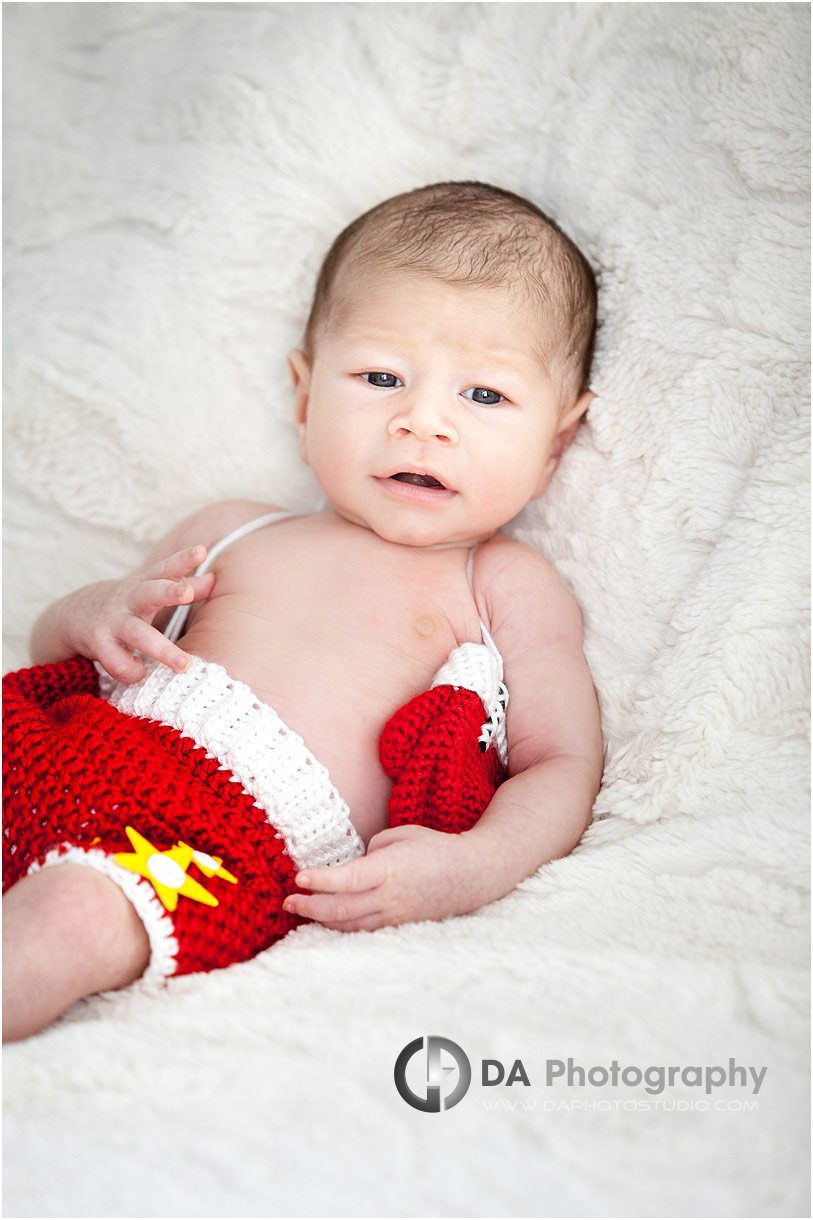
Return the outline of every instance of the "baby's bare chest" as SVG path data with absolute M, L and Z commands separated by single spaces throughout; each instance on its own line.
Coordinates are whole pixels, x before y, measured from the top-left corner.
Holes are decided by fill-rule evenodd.
M 389 552 L 379 540 L 336 531 L 328 534 L 288 525 L 257 532 L 223 553 L 215 563 L 216 583 L 212 599 L 195 610 L 181 645 L 190 652 L 224 666 L 232 677 L 245 683 L 299 735 L 324 765 L 352 810 L 353 821 L 365 840 L 385 825 L 389 783 L 378 763 L 378 740 L 385 724 L 395 711 L 430 685 L 433 676 L 459 643 L 480 640 L 479 618 L 466 573 L 466 553 L 429 554 Z
M 387 714 L 425 686 L 458 643 L 479 639 L 479 618 L 466 573 L 466 551 L 426 552 L 390 545 L 358 528 L 323 530 L 295 522 L 260 530 L 225 551 L 215 563 L 216 584 L 210 601 L 195 611 L 183 646 L 218 662 L 282 712 L 281 706 L 303 708 L 304 718 L 322 714 L 313 705 L 337 713 L 341 705 L 359 713 L 362 703 L 371 719 Z
M 365 841 L 387 824 L 388 779 L 378 762 L 378 740 L 390 716 L 427 687 L 457 644 L 481 640 L 480 618 L 466 571 L 469 549 L 434 551 L 397 547 L 358 527 L 307 518 L 261 529 L 225 550 L 215 562 L 216 586 L 209 602 L 195 608 L 181 647 L 222 666 L 275 710 L 285 724 L 300 736 L 326 768 L 352 811 L 353 823 Z

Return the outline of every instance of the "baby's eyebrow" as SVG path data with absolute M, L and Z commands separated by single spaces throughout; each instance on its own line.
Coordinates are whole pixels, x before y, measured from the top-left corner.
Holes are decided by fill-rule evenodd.
M 520 361 L 534 361 L 534 354 L 528 350 L 505 348 L 491 349 L 481 346 L 460 345 L 460 356 L 489 365 L 515 371 Z M 360 348 L 374 344 L 379 344 L 410 351 L 414 351 L 420 345 L 413 339 L 396 335 L 391 332 L 370 330 L 360 334 L 347 336 L 345 342 L 347 347 Z
M 344 343 L 355 346 L 370 343 L 405 344 L 416 346 L 416 341 L 401 331 L 385 328 L 369 327 L 358 331 L 346 329 L 341 337 Z
M 460 349 L 465 355 L 493 366 L 512 370 L 516 370 L 519 361 L 528 357 L 528 353 L 517 350 L 503 349 L 490 350 L 477 347 Z

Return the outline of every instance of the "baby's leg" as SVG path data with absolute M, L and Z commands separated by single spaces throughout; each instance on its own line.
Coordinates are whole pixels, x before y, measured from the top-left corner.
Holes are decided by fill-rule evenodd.
M 10 888 L 3 900 L 3 1042 L 19 1040 L 39 1031 L 81 998 L 96 992 L 121 988 L 141 976 L 149 960 L 150 950 L 146 929 L 129 900 L 114 882 L 93 868 L 65 862 L 27 875 Z

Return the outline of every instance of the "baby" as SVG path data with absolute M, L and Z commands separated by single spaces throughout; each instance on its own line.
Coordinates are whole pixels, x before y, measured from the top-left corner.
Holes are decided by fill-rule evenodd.
M 233 500 L 204 508 L 166 534 L 137 575 L 90 585 L 50 606 L 33 629 L 33 667 L 5 678 L 4 1040 L 37 1032 L 82 996 L 250 958 L 306 918 L 346 932 L 467 913 L 503 896 L 546 862 L 571 852 L 588 824 L 603 769 L 598 705 L 582 649 L 580 611 L 547 560 L 499 530 L 546 488 L 592 397 L 587 388 L 595 322 L 595 280 L 585 258 L 555 224 L 526 199 L 480 182 L 434 184 L 388 200 L 357 219 L 335 241 L 321 269 L 302 349 L 289 353 L 301 453 L 330 502 L 326 512 L 294 516 L 267 504 Z

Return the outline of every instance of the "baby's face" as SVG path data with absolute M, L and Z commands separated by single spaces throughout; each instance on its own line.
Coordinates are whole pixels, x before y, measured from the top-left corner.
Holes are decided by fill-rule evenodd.
M 560 391 L 533 350 L 537 339 L 521 307 L 503 290 L 449 284 L 404 272 L 376 276 L 356 285 L 317 338 L 311 366 L 301 351 L 290 354 L 303 454 L 336 511 L 349 520 L 369 528 L 389 541 L 421 547 L 467 546 L 486 539 L 546 488 L 563 448 L 572 436 L 591 396 L 585 395 L 563 413 Z

